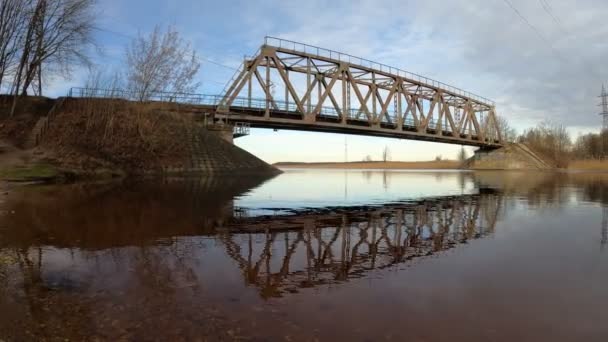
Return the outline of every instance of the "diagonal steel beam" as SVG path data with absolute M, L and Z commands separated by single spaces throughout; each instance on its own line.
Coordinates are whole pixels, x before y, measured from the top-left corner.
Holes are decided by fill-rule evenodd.
M 325 91 L 323 92 L 318 100 L 317 106 L 315 108 L 313 112 L 316 116 L 320 114 L 322 109 L 322 105 L 327 97 L 331 93 L 331 89 L 332 89 L 337 80 L 337 76 L 338 75 L 334 74 L 328 86 L 323 78 L 320 82 L 325 87 Z
M 298 110 L 301 114 L 305 114 L 305 111 L 303 105 L 298 96 L 296 91 L 294 89 L 292 84 L 287 76 L 286 72 L 283 67 L 278 66 L 281 64 L 277 60 L 276 52 L 270 57 L 277 67 L 277 69 L 284 83 L 290 94 L 293 98 L 295 102 L 296 106 Z
M 269 86 L 266 85 L 263 79 L 258 70 L 255 70 L 254 73 L 255 76 L 263 90 L 264 90 L 265 94 L 269 100 L 275 110 L 279 110 L 279 108 L 274 99 L 270 91 Z
M 363 98 L 359 89 L 357 82 L 356 82 L 350 69 L 348 67 L 346 70 L 346 75 L 351 86 L 360 104 L 360 109 L 357 114 L 356 116 L 357 120 L 362 111 L 366 116 L 371 123 L 371 116 L 368 108 L 367 107 L 367 102 L 368 98 Z

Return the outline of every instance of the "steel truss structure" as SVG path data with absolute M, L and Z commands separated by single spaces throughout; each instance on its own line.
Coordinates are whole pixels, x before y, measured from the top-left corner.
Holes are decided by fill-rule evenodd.
M 247 122 L 254 127 L 280 128 L 391 137 L 487 147 L 498 147 L 503 143 L 494 102 L 484 98 L 427 78 L 401 70 L 345 54 L 312 46 L 270 37 L 266 37 L 264 44 L 252 58 L 246 58 L 242 67 L 225 88 L 216 109 L 216 117 L 230 121 Z

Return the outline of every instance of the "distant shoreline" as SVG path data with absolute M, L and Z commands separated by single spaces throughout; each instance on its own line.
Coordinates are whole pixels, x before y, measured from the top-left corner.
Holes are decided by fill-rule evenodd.
M 338 169 L 460 169 L 461 162 L 452 160 L 444 160 L 442 161 L 417 161 L 413 162 L 397 161 L 392 161 L 386 162 L 380 161 L 362 162 L 364 161 L 354 162 L 312 162 L 308 163 L 300 162 L 279 162 L 272 165 L 279 168 L 315 168 Z

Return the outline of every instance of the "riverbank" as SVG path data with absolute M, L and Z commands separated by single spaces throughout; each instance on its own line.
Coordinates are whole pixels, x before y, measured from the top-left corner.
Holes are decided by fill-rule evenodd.
M 461 162 L 452 160 L 443 160 L 441 161 L 416 161 L 412 162 L 406 161 L 389 161 L 385 162 L 381 161 L 359 162 L 313 162 L 309 163 L 293 162 L 280 162 L 272 165 L 279 168 L 306 168 L 339 169 L 412 169 L 433 169 L 437 170 L 446 169 L 459 169 L 461 165 Z
M 568 166 L 568 171 L 608 171 L 608 160 L 576 160 L 570 162 Z

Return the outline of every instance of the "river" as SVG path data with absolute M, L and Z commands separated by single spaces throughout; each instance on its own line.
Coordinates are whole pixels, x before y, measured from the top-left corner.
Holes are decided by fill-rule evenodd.
M 251 176 L 152 180 L 13 187 L 0 201 L 0 340 L 13 341 L 36 340 L 181 341 L 201 340 L 308 341 L 608 341 L 608 174 L 578 173 L 319 170 L 290 170 L 269 180 Z

